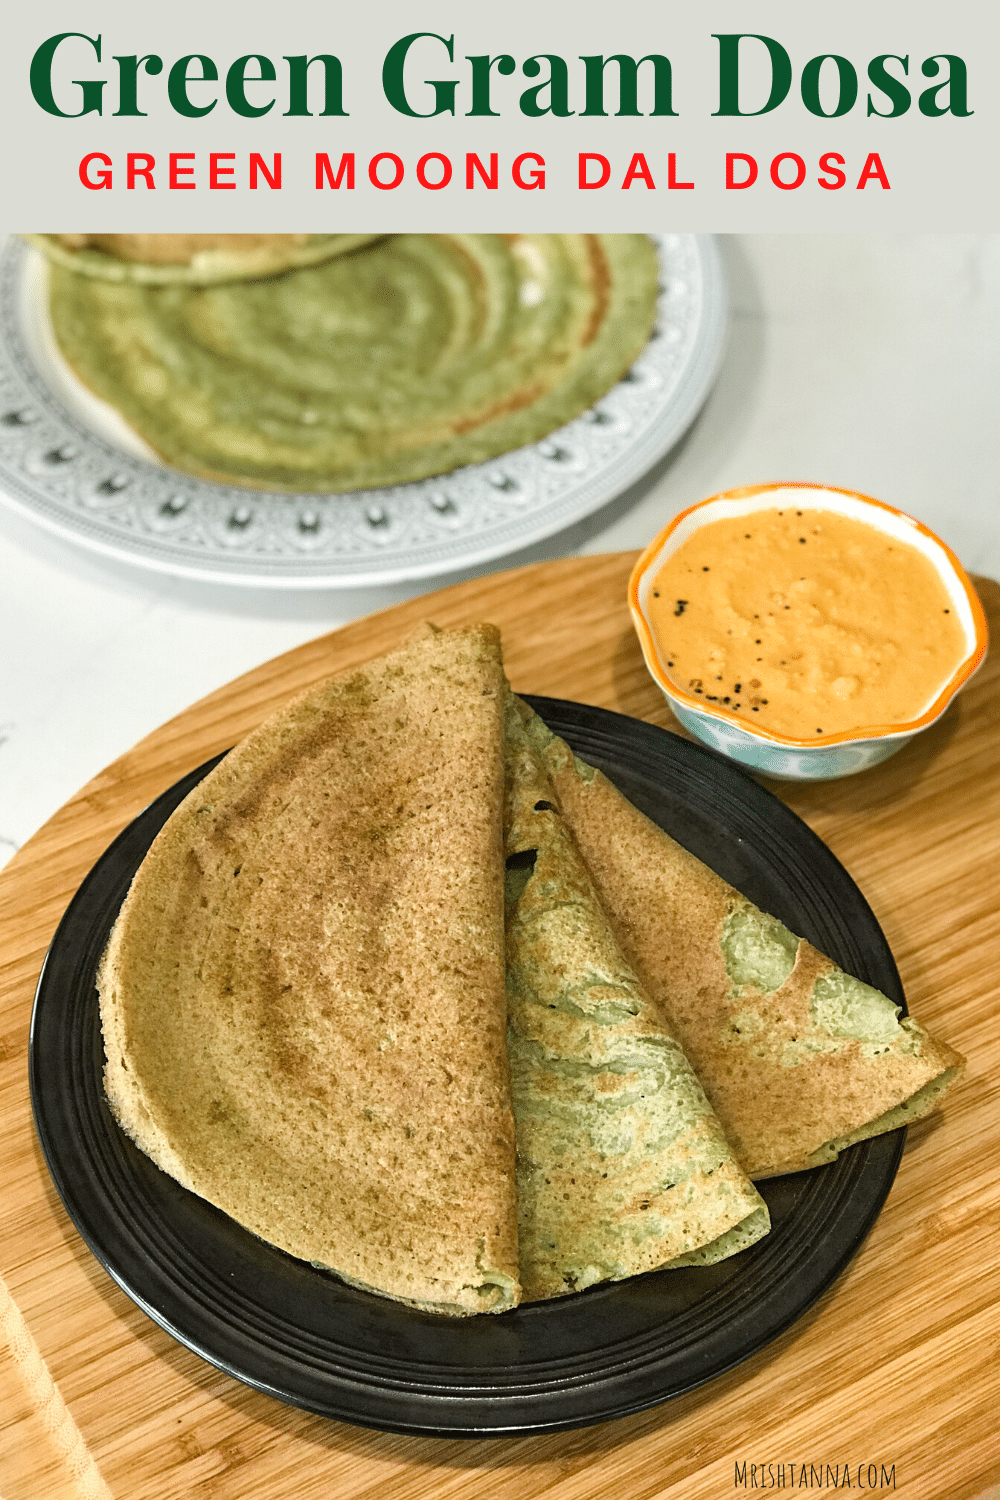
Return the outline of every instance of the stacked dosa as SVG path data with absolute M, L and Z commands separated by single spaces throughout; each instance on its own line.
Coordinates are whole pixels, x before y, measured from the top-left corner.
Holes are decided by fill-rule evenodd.
M 502 1310 L 518 1301 L 513 1123 L 506 1061 L 502 843 L 504 683 L 497 631 L 485 626 L 441 633 L 429 627 L 380 660 L 323 682 L 268 719 L 216 767 L 171 815 L 139 870 L 112 933 L 99 976 L 108 1097 L 120 1125 L 161 1168 L 273 1245 L 390 1297 L 455 1314 Z
M 916 1120 L 930 1111 L 963 1068 L 962 1056 L 936 1040 L 878 991 L 847 974 L 777 920 L 757 908 L 632 806 L 602 774 L 583 763 L 532 714 L 526 728 L 550 775 L 559 808 L 580 849 L 624 951 L 695 1070 L 745 1172 L 757 1180 L 833 1161 L 846 1146 Z
M 658 267 L 654 246 L 644 235 L 433 235 L 392 235 L 353 253 L 267 280 L 232 280 L 213 286 L 144 285 L 77 275 L 56 263 L 50 272 L 50 311 L 56 340 L 69 365 L 90 390 L 111 404 L 166 463 L 213 480 L 293 491 L 345 491 L 414 481 L 498 456 L 542 438 L 584 412 L 623 375 L 647 342 L 655 313 Z
M 51 260 L 76 273 L 101 280 L 146 285 L 178 283 L 198 285 L 271 276 L 296 268 L 314 265 L 367 244 L 379 237 L 371 234 L 292 234 L 31 234 L 23 236 Z
M 511 695 L 508 716 L 508 783 L 506 812 L 508 1043 L 516 1131 L 520 1272 L 525 1300 L 569 1294 L 606 1279 L 616 1280 L 672 1264 L 711 1263 L 750 1245 L 770 1227 L 767 1208 L 740 1168 L 684 1054 L 663 1025 L 635 974 L 625 962 L 573 839 L 553 806 L 553 790 L 524 731 L 519 701 Z

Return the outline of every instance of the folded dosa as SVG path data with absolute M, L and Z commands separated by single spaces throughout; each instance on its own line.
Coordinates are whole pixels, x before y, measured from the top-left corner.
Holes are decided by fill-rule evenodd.
M 78 274 L 99 280 L 140 285 L 190 284 L 195 286 L 274 276 L 293 269 L 314 265 L 364 246 L 380 236 L 369 234 L 28 234 L 23 236 L 52 261 Z
M 574 841 L 553 805 L 554 793 L 522 727 L 522 705 L 511 695 L 508 716 L 508 785 L 506 809 L 508 1040 L 517 1142 L 517 1177 L 522 1293 L 529 1300 L 565 1295 L 606 1279 L 620 1279 L 670 1264 L 709 1263 L 723 1258 L 759 1239 L 770 1227 L 766 1206 L 740 1169 L 691 1067 L 662 1022 L 619 948 Z
M 527 730 L 550 775 L 560 810 L 582 853 L 625 953 L 693 1066 L 745 1172 L 758 1180 L 832 1161 L 845 1146 L 909 1123 L 930 1111 L 963 1068 L 962 1056 L 935 1039 L 877 990 L 846 974 L 809 944 L 757 908 L 641 813 L 600 773 L 582 762 L 532 714 Z
M 502 812 L 504 684 L 497 631 L 485 626 L 442 633 L 429 627 L 380 660 L 321 683 L 264 722 L 221 762 L 171 816 L 139 870 L 112 933 L 99 975 L 108 1097 L 120 1125 L 164 1170 L 272 1244 L 388 1296 L 453 1314 L 500 1310 L 518 1299 L 513 1123 L 505 1051 Z

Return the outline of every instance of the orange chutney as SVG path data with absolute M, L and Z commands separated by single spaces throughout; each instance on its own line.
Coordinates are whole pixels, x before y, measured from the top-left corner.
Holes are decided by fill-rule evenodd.
M 647 602 L 647 612 L 671 681 L 719 711 L 775 735 L 802 740 L 912 721 L 926 710 L 968 653 L 965 633 L 950 596 L 932 562 L 916 548 L 862 522 L 831 511 L 783 508 L 709 522 L 690 536 L 657 571 Z

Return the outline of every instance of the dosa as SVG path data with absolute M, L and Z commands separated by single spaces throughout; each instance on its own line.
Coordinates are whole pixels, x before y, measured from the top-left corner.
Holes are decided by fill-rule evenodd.
M 485 626 L 442 632 L 427 628 L 381 660 L 322 682 L 270 717 L 227 755 L 171 816 L 139 869 L 111 936 L 99 975 L 108 1097 L 120 1125 L 161 1168 L 273 1245 L 387 1296 L 455 1315 L 500 1310 L 518 1301 L 513 1122 L 505 1053 L 502 814 L 504 684 L 497 631 Z
M 580 855 L 553 803 L 554 794 L 520 722 L 523 706 L 511 695 L 508 717 L 508 785 L 506 813 L 508 1040 L 516 1130 L 521 1279 L 526 1300 L 569 1294 L 603 1280 L 617 1280 L 673 1264 L 712 1263 L 748 1246 L 768 1231 L 767 1207 L 740 1169 L 691 1067 L 622 955 Z
M 23 237 L 55 263 L 75 273 L 97 280 L 142 285 L 190 284 L 195 286 L 275 276 L 297 268 L 314 265 L 361 247 L 379 237 L 372 234 L 28 234 Z
M 762 912 L 642 814 L 601 774 L 575 757 L 533 714 L 527 721 L 529 734 L 550 775 L 560 809 L 582 853 L 625 953 L 695 1070 L 745 1172 L 757 1180 L 833 1161 L 846 1146 L 916 1120 L 931 1110 L 960 1073 L 964 1060 L 873 988 L 852 977 L 770 915 Z
M 653 243 L 644 235 L 410 235 L 390 236 L 365 248 L 269 279 L 230 279 L 219 285 L 154 285 L 78 275 L 57 264 L 51 267 L 49 304 L 55 338 L 68 364 L 90 390 L 112 405 L 166 463 L 209 479 L 293 491 L 347 491 L 409 482 L 481 462 L 536 441 L 579 416 L 622 377 L 648 341 L 656 309 L 658 263 Z

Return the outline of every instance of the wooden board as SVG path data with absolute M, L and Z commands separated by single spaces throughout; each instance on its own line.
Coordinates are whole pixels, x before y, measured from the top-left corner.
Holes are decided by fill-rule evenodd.
M 864 889 L 894 949 L 913 1011 L 969 1057 L 968 1076 L 939 1117 L 912 1128 L 898 1179 L 873 1232 L 843 1277 L 794 1328 L 743 1366 L 698 1391 L 646 1413 L 575 1432 L 526 1439 L 473 1442 L 398 1437 L 356 1429 L 289 1409 L 220 1374 L 162 1334 L 111 1282 L 77 1237 L 49 1181 L 32 1129 L 26 1076 L 28 1025 L 34 984 L 53 929 L 81 878 L 118 831 L 175 778 L 235 740 L 290 694 L 320 676 L 388 649 L 421 618 L 448 623 L 490 618 L 502 627 L 509 675 L 516 689 L 588 701 L 676 728 L 644 668 L 624 604 L 630 554 L 562 560 L 468 582 L 388 610 L 278 658 L 222 689 L 158 730 L 92 781 L 29 842 L 0 877 L 0 1271 L 114 1500 L 445 1500 L 579 1500 L 611 1494 L 635 1500 L 707 1500 L 752 1488 L 831 1488 L 848 1464 L 852 1489 L 878 1487 L 918 1500 L 969 1500 L 997 1481 L 995 1419 L 1000 1397 L 997 1315 L 1000 1108 L 995 1098 L 1000 1026 L 997 873 L 1000 868 L 1000 652 L 992 657 L 943 720 L 884 766 L 839 783 L 774 788 L 829 843 Z M 44 1428 L 9 1401 L 0 1406 L 0 1494 L 7 1500 L 83 1494 L 91 1478 L 43 1481 Z M 1000 586 L 979 581 L 995 639 L 1000 638 Z M 16 1367 L 0 1348 L 0 1377 Z

